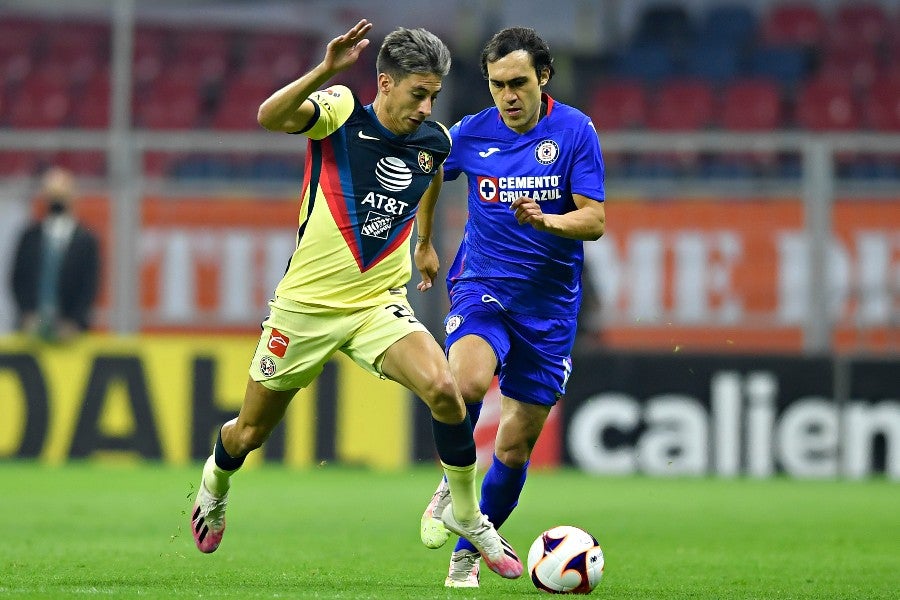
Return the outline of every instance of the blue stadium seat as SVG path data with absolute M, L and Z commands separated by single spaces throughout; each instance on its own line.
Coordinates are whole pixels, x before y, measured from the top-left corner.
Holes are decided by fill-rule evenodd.
M 686 75 L 707 80 L 712 83 L 721 83 L 726 82 L 738 76 L 741 72 L 742 53 L 740 48 L 732 43 L 725 41 L 711 41 L 704 39 L 698 41 L 688 49 L 684 70 Z
M 795 85 L 810 74 L 810 58 L 806 49 L 800 46 L 761 46 L 752 50 L 749 57 L 749 75 L 771 78 L 784 85 Z
M 705 14 L 698 36 L 699 39 L 709 42 L 726 42 L 735 46 L 743 46 L 752 42 L 757 32 L 759 24 L 756 15 L 750 7 L 738 4 L 723 4 L 710 7 Z
M 613 69 L 617 77 L 638 79 L 647 82 L 654 82 L 679 74 L 679 66 L 673 52 L 668 46 L 656 43 L 634 45 L 625 50 L 615 59 Z

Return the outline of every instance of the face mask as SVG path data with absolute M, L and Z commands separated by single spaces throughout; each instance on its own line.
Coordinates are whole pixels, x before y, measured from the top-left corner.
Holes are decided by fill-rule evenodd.
M 65 213 L 67 209 L 66 203 L 56 199 L 51 199 L 48 206 L 48 210 L 49 214 L 54 215 L 59 215 Z

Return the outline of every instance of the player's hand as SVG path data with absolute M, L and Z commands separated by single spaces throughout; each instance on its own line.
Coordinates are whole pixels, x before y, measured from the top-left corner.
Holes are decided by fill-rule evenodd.
M 336 72 L 342 71 L 352 66 L 357 60 L 360 54 L 369 44 L 369 40 L 364 38 L 374 26 L 365 19 L 362 19 L 346 33 L 333 39 L 328 43 L 323 64 L 329 71 Z
M 421 276 L 421 280 L 416 287 L 420 292 L 424 292 L 431 288 L 433 284 L 433 280 L 436 276 L 439 268 L 439 261 L 437 253 L 433 245 L 429 242 L 416 243 L 414 254 L 414 262 Z
M 510 209 L 514 211 L 514 215 L 520 225 L 529 224 L 537 230 L 542 231 L 546 230 L 545 216 L 538 202 L 526 196 L 522 196 L 511 202 Z

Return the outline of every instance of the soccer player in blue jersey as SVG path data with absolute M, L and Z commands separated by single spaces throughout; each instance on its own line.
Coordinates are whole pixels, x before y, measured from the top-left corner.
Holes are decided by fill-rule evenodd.
M 259 123 L 268 130 L 304 134 L 308 139 L 296 245 L 285 274 L 277 287 L 251 365 L 244 400 L 237 418 L 225 423 L 205 467 L 191 516 L 191 529 L 198 549 L 207 553 L 217 550 L 225 528 L 225 510 L 230 479 L 250 451 L 260 447 L 281 419 L 294 394 L 311 383 L 334 354 L 340 350 L 373 375 L 397 381 L 418 395 L 431 409 L 434 439 L 453 500 L 442 516 L 445 527 L 476 545 L 491 569 L 508 578 L 520 577 L 523 564 L 479 509 L 475 481 L 476 454 L 472 424 L 441 347 L 414 315 L 405 295 L 411 276 L 409 249 L 413 221 L 417 222 L 416 264 L 424 281 L 435 276 L 439 262 L 430 242 L 435 202 L 441 186 L 440 169 L 452 147 L 447 129 L 428 119 L 450 65 L 450 53 L 442 41 L 426 30 L 397 29 L 386 37 L 377 56 L 377 92 L 373 103 L 364 106 L 346 86 L 320 87 L 353 64 L 369 43 L 365 37 L 373 25 L 362 19 L 348 32 L 328 42 L 323 62 L 264 101 L 258 110 Z
M 445 323 L 449 361 L 473 423 L 477 421 L 483 398 L 496 373 L 500 377 L 501 416 L 492 463 L 483 480 L 480 508 L 499 529 L 517 505 L 526 477 L 530 455 L 551 409 L 564 392 L 572 368 L 571 357 L 580 302 L 584 241 L 597 239 L 605 232 L 604 169 L 597 132 L 588 116 L 542 92 L 554 72 L 549 47 L 532 29 L 515 27 L 501 30 L 484 46 L 480 64 L 495 106 L 462 119 L 450 129 L 453 149 L 443 168 L 445 181 L 466 174 L 468 182 L 468 218 L 462 243 L 447 278 L 451 304 Z M 475 546 L 460 538 L 452 554 L 446 587 L 477 587 L 480 556 Z M 449 499 L 447 483 L 442 480 L 421 520 L 421 537 L 427 547 L 441 547 L 449 536 L 440 519 Z

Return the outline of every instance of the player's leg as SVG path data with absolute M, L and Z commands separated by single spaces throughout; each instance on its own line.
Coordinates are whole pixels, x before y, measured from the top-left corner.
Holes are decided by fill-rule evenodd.
M 277 391 L 268 389 L 252 379 L 248 379 L 244 400 L 238 416 L 225 424 L 221 429 L 212 454 L 206 461 L 194 506 L 191 515 L 191 526 L 196 545 L 202 552 L 209 553 L 217 549 L 221 541 L 225 527 L 225 511 L 231 476 L 240 468 L 249 452 L 261 446 L 282 418 L 289 403 L 297 390 Z
M 191 515 L 191 525 L 196 544 L 202 552 L 212 552 L 218 547 L 225 525 L 224 515 L 231 475 L 242 465 L 247 454 L 262 445 L 282 418 L 291 399 L 299 389 L 306 387 L 321 371 L 323 366 L 342 343 L 344 320 L 332 314 L 316 314 L 306 307 L 296 306 L 282 298 L 270 302 L 271 311 L 263 327 L 249 371 L 250 376 L 239 416 L 222 427 L 213 452 L 206 462 L 195 505 Z
M 451 345 L 449 351 L 449 360 L 452 372 L 465 402 L 468 415 L 472 424 L 473 430 L 480 414 L 483 398 L 493 379 L 497 361 L 494 350 L 482 337 L 474 335 L 464 335 Z M 441 519 L 442 512 L 450 502 L 449 486 L 446 479 L 442 478 L 431 500 L 423 513 L 420 523 L 420 536 L 423 544 L 430 548 L 439 548 L 447 541 L 449 534 Z
M 571 370 L 570 352 L 574 342 L 575 328 L 573 319 L 546 319 L 503 313 L 501 317 L 510 336 L 510 346 L 504 357 L 500 374 L 501 406 L 501 418 L 495 442 L 495 455 L 482 483 L 480 508 L 498 528 L 506 521 L 517 504 L 525 483 L 530 457 L 552 407 L 563 393 Z M 460 540 L 455 551 L 470 550 L 471 546 Z
M 476 467 L 476 451 L 470 420 L 440 346 L 428 333 L 414 332 L 395 342 L 385 353 L 381 368 L 384 375 L 400 383 L 418 395 L 431 408 L 434 439 L 450 489 L 451 503 L 444 512 L 442 519 L 447 529 L 471 541 L 481 554 L 490 569 L 507 578 L 519 578 L 523 569 L 522 564 L 512 549 L 478 508 L 475 483 Z

